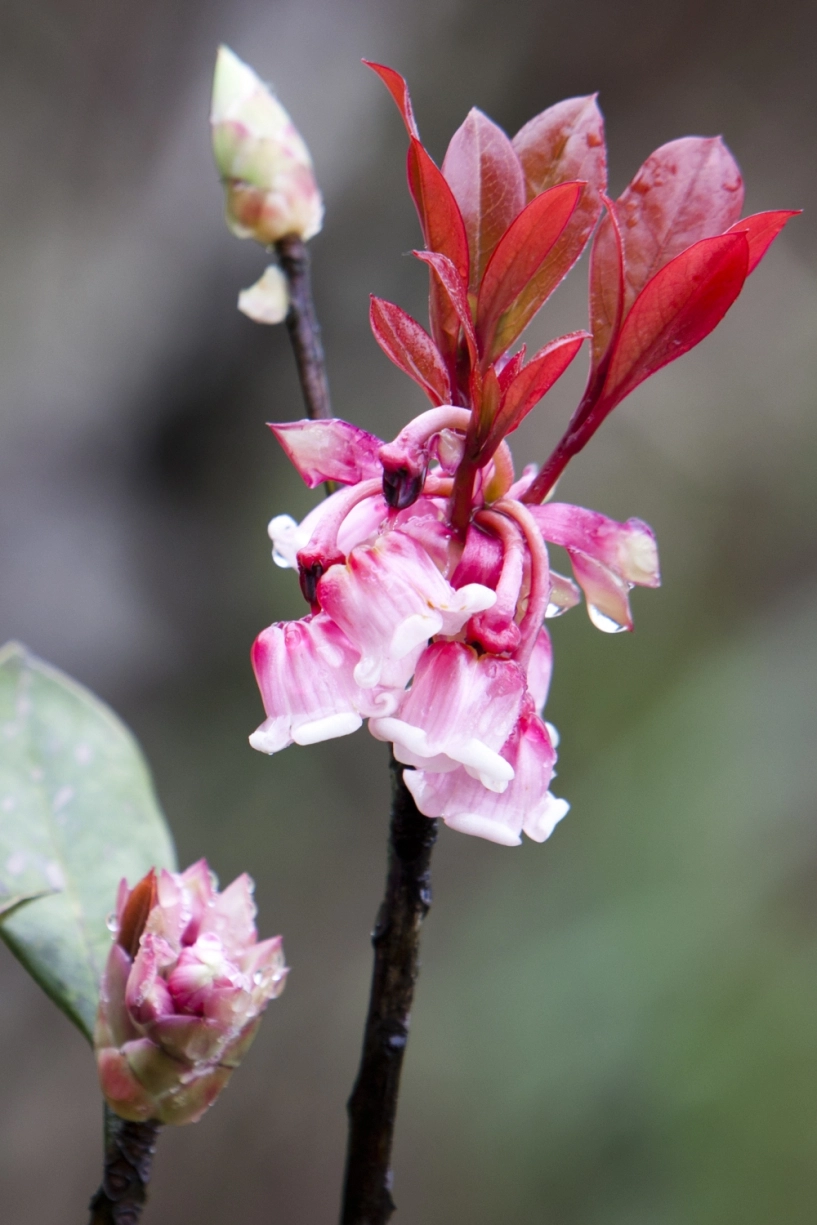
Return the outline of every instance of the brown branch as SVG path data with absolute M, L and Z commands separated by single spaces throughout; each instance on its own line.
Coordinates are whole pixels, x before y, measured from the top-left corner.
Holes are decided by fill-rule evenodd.
M 102 1183 L 90 1203 L 90 1225 L 136 1225 L 140 1218 L 147 1196 L 147 1190 L 158 1131 L 161 1124 L 154 1121 L 137 1123 L 123 1120 L 105 1108 L 105 1157 Z
M 330 418 L 332 413 L 324 356 L 320 335 L 320 329 L 312 302 L 309 255 L 302 238 L 292 233 L 275 244 L 280 264 L 287 282 L 290 303 L 286 321 L 295 357 L 308 417 L 314 420 Z
M 392 808 L 389 838 L 387 883 L 372 939 L 375 952 L 373 975 L 360 1067 L 348 1105 L 349 1133 L 341 1225 L 381 1225 L 391 1217 L 395 1206 L 392 1199 L 390 1162 L 401 1070 L 407 1041 L 411 1006 L 419 968 L 420 928 L 431 904 L 430 859 L 437 832 L 437 821 L 421 815 L 402 778 L 404 767 L 392 759 Z

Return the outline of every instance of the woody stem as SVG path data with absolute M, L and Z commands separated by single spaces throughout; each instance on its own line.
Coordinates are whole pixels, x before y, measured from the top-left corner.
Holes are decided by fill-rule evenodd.
M 420 928 L 431 904 L 430 859 L 437 832 L 437 821 L 421 815 L 403 780 L 403 767 L 391 757 L 392 805 L 388 849 L 388 868 L 385 895 L 378 914 L 372 938 L 375 954 L 369 1006 L 358 1074 L 348 1105 L 349 1129 L 346 1170 L 340 1225 L 385 1225 L 395 1208 L 391 1195 L 391 1155 L 401 1071 L 408 1035 L 410 1013 L 419 967 Z
M 140 1218 L 147 1196 L 147 1189 L 160 1124 L 154 1121 L 132 1122 L 121 1119 L 105 1106 L 105 1149 L 102 1181 L 90 1204 L 91 1215 L 89 1225 L 136 1225 Z
M 289 307 L 286 322 L 293 349 L 308 417 L 313 420 L 330 418 L 332 414 L 328 382 L 319 326 L 312 301 L 309 254 L 303 241 L 298 235 L 290 234 L 277 242 L 276 250 L 289 292 Z

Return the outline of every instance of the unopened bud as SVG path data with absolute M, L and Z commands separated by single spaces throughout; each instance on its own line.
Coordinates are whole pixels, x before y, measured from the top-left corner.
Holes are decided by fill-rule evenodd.
M 214 78 L 211 114 L 213 149 L 217 167 L 225 187 L 227 224 L 238 237 L 251 237 L 268 246 L 292 233 L 306 241 L 320 231 L 324 208 L 308 150 L 284 108 L 251 68 L 225 46 L 219 48 Z
M 116 935 L 103 976 L 95 1035 L 95 1050 L 103 1095 L 110 1108 L 124 1119 L 179 1124 L 196 1121 L 213 1102 L 250 1046 L 267 1003 L 282 992 L 287 974 L 280 936 L 258 943 L 251 880 L 244 874 L 219 894 L 204 859 L 182 873 L 150 873 L 130 891 L 123 880 L 116 909 Z

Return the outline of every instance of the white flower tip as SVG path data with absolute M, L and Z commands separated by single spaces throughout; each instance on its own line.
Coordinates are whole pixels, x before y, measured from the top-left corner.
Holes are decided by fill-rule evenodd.
M 403 620 L 394 631 L 390 647 L 391 657 L 396 660 L 400 660 L 404 658 L 418 646 L 426 642 L 443 628 L 443 617 L 435 610 L 429 608 L 428 612 L 416 613 Z
M 292 734 L 294 743 L 302 746 L 311 745 L 325 740 L 339 737 L 353 733 L 362 725 L 362 718 L 354 712 L 340 712 L 312 721 L 303 723 L 294 729 Z
M 281 269 L 275 265 L 270 265 L 255 284 L 239 293 L 238 302 L 239 311 L 257 323 L 268 324 L 277 324 L 284 320 L 289 308 L 289 299 L 286 281 Z
M 533 840 L 541 843 L 548 839 L 556 826 L 566 815 L 570 808 L 569 802 L 564 799 L 556 797 L 548 792 L 544 803 L 539 810 L 526 820 L 523 828 L 526 835 Z
M 264 87 L 254 70 L 237 56 L 230 48 L 223 44 L 218 49 L 214 75 L 211 106 L 211 123 L 215 124 L 223 121 L 231 116 L 235 108 L 252 96 L 256 89 Z
M 501 845 L 510 846 L 516 846 L 521 844 L 520 834 L 501 822 L 492 820 L 477 813 L 464 812 L 442 818 L 446 825 L 454 830 L 482 838 Z
M 292 742 L 288 736 L 282 735 L 281 726 L 281 720 L 277 718 L 268 718 L 250 735 L 249 740 L 250 746 L 260 752 L 271 755 L 285 747 Z

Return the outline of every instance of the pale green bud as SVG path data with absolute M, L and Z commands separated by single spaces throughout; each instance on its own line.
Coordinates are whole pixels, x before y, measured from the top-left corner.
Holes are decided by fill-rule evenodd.
M 308 149 L 284 108 L 251 68 L 223 45 L 218 52 L 213 85 L 211 120 L 214 158 L 226 192 L 226 222 L 237 237 L 252 237 L 267 246 L 292 233 L 306 241 L 320 231 L 324 209 Z

